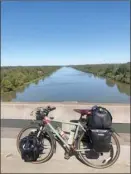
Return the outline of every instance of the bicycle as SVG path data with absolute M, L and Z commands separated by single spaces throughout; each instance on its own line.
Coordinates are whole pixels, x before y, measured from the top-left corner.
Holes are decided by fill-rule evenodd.
M 30 125 L 27 127 L 22 129 L 19 133 L 17 137 L 17 143 L 16 141 L 18 153 L 19 152 L 20 153 L 19 145 L 20 139 L 25 131 L 31 128 L 32 129 L 36 129 L 34 132 L 36 133 L 37 137 L 42 137 L 43 141 L 48 140 L 51 146 L 51 148 L 48 155 L 46 157 L 31 163 L 37 164 L 45 162 L 49 160 L 53 155 L 56 151 L 56 142 L 57 142 L 62 146 L 65 151 L 65 159 L 69 159 L 71 156 L 75 155 L 78 160 L 79 160 L 86 165 L 87 165 L 94 168 L 101 169 L 106 168 L 112 165 L 116 162 L 119 157 L 120 153 L 120 144 L 116 134 L 118 135 L 113 129 L 112 132 L 112 137 L 115 141 L 116 146 L 117 148 L 115 156 L 114 155 L 114 149 L 112 144 L 110 152 L 110 157 L 106 160 L 102 161 L 102 165 L 98 165 L 94 164 L 88 160 L 90 159 L 87 154 L 92 151 L 88 144 L 88 140 L 84 141 L 85 136 L 87 140 L 88 136 L 88 119 L 91 115 L 91 113 L 92 109 L 74 109 L 74 111 L 79 113 L 81 114 L 79 119 L 76 123 L 75 121 L 71 122 L 64 122 L 56 120 L 54 120 L 54 116 L 49 118 L 48 116 L 50 112 L 56 109 L 55 107 L 51 107 L 49 106 L 46 108 L 39 107 L 32 111 L 31 115 L 33 115 L 34 111 L 35 111 L 35 115 L 37 119 L 37 120 L 41 121 L 36 125 Z M 54 128 L 51 123 L 52 119 L 53 120 L 63 124 L 67 124 L 71 125 L 75 127 L 76 128 L 70 131 L 70 135 L 68 137 L 67 135 L 60 127 Z M 98 160 L 98 156 L 103 156 L 103 154 L 101 153 L 96 155 L 96 160 Z M 34 123 L 38 123 L 35 120 Z M 86 148 L 83 147 L 85 144 Z M 82 144 L 82 149 L 81 146 L 81 142 Z M 86 116 L 86 118 L 82 117 Z M 83 152 L 85 152 L 84 156 Z M 85 157 L 86 155 L 87 159 Z

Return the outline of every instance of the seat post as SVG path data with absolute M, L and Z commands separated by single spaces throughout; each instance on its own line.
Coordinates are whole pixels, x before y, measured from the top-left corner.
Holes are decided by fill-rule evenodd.
M 79 120 L 80 121 L 81 121 L 83 114 L 81 114 Z

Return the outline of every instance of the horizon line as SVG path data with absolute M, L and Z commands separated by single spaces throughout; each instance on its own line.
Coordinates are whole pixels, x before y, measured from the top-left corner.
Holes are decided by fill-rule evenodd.
M 100 65 L 104 64 L 102 65 L 107 64 L 123 64 L 130 63 L 130 61 L 126 62 L 119 63 L 121 62 L 113 63 L 91 63 L 93 64 L 89 63 L 91 64 L 86 63 L 82 64 L 74 64 L 60 65 L 48 65 L 50 64 L 46 65 L 1 65 L 1 67 L 25 67 L 38 66 L 71 66 L 84 65 Z

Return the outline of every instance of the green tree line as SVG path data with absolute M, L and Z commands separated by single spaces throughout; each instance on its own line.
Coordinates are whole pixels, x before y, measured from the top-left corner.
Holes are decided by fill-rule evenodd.
M 34 80 L 41 78 L 43 78 L 49 75 L 55 71 L 59 68 L 61 67 L 57 66 L 25 66 L 20 66 L 18 67 L 1 67 L 1 91 L 2 93 L 7 92 L 13 91 L 19 87 L 20 87 L 28 83 L 33 81 Z
M 111 79 L 125 83 L 130 84 L 130 62 L 126 63 L 120 64 L 101 64 L 85 65 L 78 65 L 72 66 L 73 68 L 83 71 L 83 72 L 92 73 L 97 76 L 101 76 L 110 78 Z

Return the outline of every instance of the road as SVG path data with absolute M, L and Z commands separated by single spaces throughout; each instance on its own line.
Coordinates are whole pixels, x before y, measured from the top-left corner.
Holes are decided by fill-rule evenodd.
M 128 145 L 121 145 L 121 151 L 120 156 L 116 163 L 112 166 L 108 168 L 104 169 L 94 169 L 83 164 L 74 157 L 74 156 L 67 160 L 64 159 L 64 153 L 63 149 L 59 146 L 57 144 L 57 150 L 56 152 L 51 159 L 47 162 L 42 164 L 38 164 L 38 165 L 26 163 L 21 160 L 21 158 L 16 149 L 16 139 L 12 137 L 13 138 L 2 138 L 1 141 L 1 169 L 2 173 L 130 173 L 130 146 Z
M 57 150 L 56 152 L 51 159 L 47 162 L 42 164 L 36 165 L 25 163 L 22 161 L 16 149 L 16 138 L 18 133 L 21 129 L 17 123 L 18 123 L 18 121 L 14 122 L 14 125 L 10 122 L 6 120 L 7 122 L 2 121 L 1 126 L 2 124 L 1 131 L 1 167 L 2 173 L 130 173 L 130 145 L 129 147 L 130 142 L 130 138 L 129 134 L 121 133 L 120 132 L 121 138 L 119 138 L 121 145 L 121 153 L 119 158 L 117 162 L 112 166 L 108 168 L 100 170 L 101 169 L 94 169 L 87 166 L 83 164 L 74 157 L 72 157 L 68 160 L 64 160 L 64 152 L 62 148 L 58 145 L 57 146 Z M 20 122 L 21 127 L 25 126 L 24 122 Z M 5 126 L 10 125 L 9 128 Z

